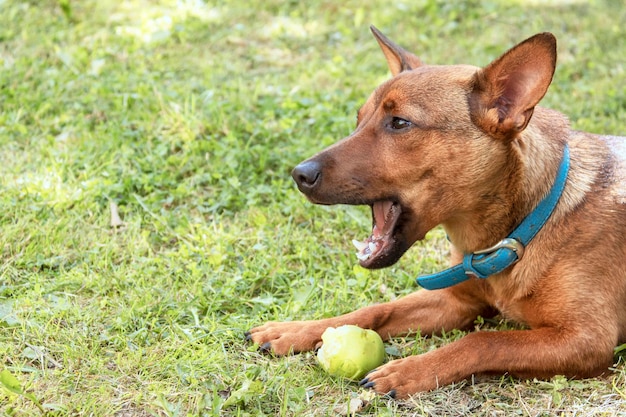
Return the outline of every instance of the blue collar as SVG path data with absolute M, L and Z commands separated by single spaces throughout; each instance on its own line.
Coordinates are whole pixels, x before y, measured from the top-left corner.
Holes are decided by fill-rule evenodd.
M 564 154 L 554 184 L 549 193 L 509 236 L 487 249 L 464 255 L 462 263 L 438 273 L 419 276 L 416 280 L 421 287 L 431 290 L 445 288 L 467 280 L 471 275 L 484 279 L 503 271 L 521 259 L 525 248 L 544 225 L 554 210 L 564 189 L 570 165 L 569 149 L 566 144 Z

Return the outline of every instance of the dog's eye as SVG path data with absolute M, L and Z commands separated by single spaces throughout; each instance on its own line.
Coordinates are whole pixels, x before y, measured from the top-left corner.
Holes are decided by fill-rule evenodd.
M 411 126 L 412 123 L 410 121 L 397 117 L 393 117 L 390 122 L 389 127 L 395 130 L 398 130 L 405 129 Z

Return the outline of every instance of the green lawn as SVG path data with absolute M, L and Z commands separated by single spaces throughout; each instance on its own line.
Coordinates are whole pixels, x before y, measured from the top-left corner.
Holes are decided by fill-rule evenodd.
M 281 359 L 264 356 L 243 341 L 243 332 L 264 321 L 327 317 L 415 291 L 414 276 L 445 266 L 446 238 L 438 229 L 389 270 L 370 272 L 359 268 L 349 240 L 366 236 L 371 223 L 369 212 L 361 207 L 315 207 L 296 191 L 288 173 L 296 163 L 352 131 L 358 107 L 389 72 L 368 27 L 371 23 L 428 62 L 485 64 L 512 45 L 539 31 L 553 31 L 559 40 L 559 63 L 553 84 L 542 104 L 569 114 L 574 128 L 614 134 L 626 134 L 626 9 L 622 0 L 592 1 L 323 1 L 80 0 L 0 1 L 0 415 L 109 416 L 329 416 L 361 392 L 358 385 L 327 376 L 310 353 Z M 626 415 L 626 367 L 616 353 L 615 372 L 598 379 L 571 382 L 559 376 L 547 381 L 523 381 L 507 377 L 476 379 L 397 402 L 373 397 L 362 415 L 582 415 Z M 463 335 L 457 332 L 439 338 L 398 338 L 386 345 L 390 358 L 426 351 Z M 497 321 L 475 324 L 486 330 L 512 325 Z

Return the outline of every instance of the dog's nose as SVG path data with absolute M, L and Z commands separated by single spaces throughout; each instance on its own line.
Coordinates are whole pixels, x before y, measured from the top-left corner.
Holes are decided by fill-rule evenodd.
M 308 160 L 301 163 L 294 168 L 292 172 L 292 176 L 295 181 L 298 185 L 300 189 L 310 189 L 315 187 L 319 183 L 321 176 L 321 165 L 319 162 L 312 160 Z

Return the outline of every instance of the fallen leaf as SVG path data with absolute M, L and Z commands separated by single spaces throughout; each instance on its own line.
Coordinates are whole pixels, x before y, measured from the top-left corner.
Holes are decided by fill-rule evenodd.
M 231 391 L 231 389 L 230 387 L 226 388 L 226 389 L 218 391 L 218 395 L 224 400 L 228 399 L 230 395 Z
M 116 228 L 122 227 L 125 223 L 121 220 L 121 218 L 119 214 L 119 210 L 117 204 L 111 200 L 110 205 L 110 213 L 111 217 L 110 222 L 111 227 Z
M 334 411 L 338 414 L 345 416 L 353 416 L 357 413 L 361 411 L 367 406 L 368 402 L 360 398 L 352 398 L 346 405 L 345 403 L 336 407 L 335 407 Z

